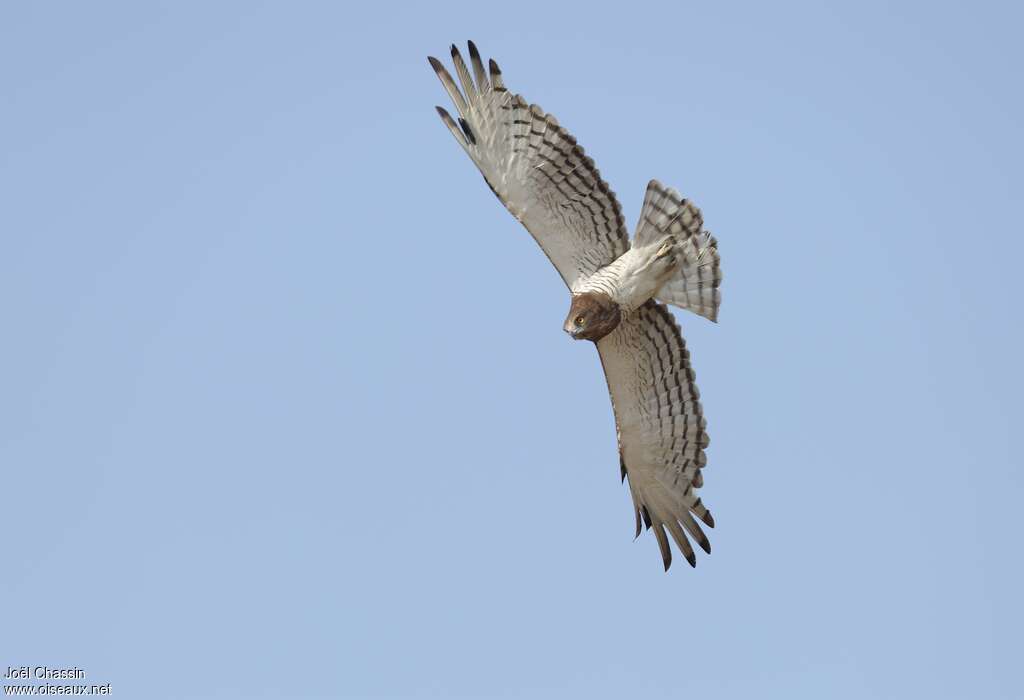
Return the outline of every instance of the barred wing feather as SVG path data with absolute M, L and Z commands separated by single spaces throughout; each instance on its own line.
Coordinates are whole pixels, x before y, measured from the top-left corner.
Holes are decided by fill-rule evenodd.
M 497 64 L 491 59 L 487 71 L 473 42 L 468 43 L 472 73 L 454 44 L 451 49 L 452 59 L 462 90 L 437 58 L 428 59 L 451 98 L 459 115 L 457 121 L 443 108 L 437 107 L 439 115 L 462 147 L 478 167 L 493 192 L 534 237 L 570 288 L 580 279 L 615 260 L 630 247 L 619 202 L 596 168 L 593 161 L 554 117 L 506 90 Z
M 703 451 L 710 443 L 688 352 L 675 319 L 663 304 L 650 300 L 637 310 L 624 316 L 619 327 L 597 343 L 612 401 L 617 427 L 622 477 L 628 477 L 635 511 L 638 536 L 642 523 L 655 532 L 666 571 L 673 560 L 665 529 L 692 567 L 697 564 L 691 540 L 710 554 L 710 544 L 696 519 L 713 528 L 714 520 L 695 493 L 702 484 L 701 470 L 707 461 Z

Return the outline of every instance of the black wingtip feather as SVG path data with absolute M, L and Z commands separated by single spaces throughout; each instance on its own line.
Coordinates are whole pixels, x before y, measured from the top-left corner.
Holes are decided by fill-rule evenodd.
M 458 121 L 469 142 L 475 146 L 477 142 L 472 130 L 466 120 L 460 117 Z
M 705 536 L 698 541 L 699 546 L 704 550 L 706 554 L 711 554 L 711 546 L 709 541 Z
M 489 66 L 490 82 L 493 89 L 500 92 L 506 91 L 507 89 L 504 84 L 501 71 L 497 63 L 493 59 L 489 59 L 488 66 Z
M 478 89 L 484 91 L 490 87 L 488 77 L 483 65 L 480 54 L 474 42 L 469 39 L 468 45 L 474 76 L 476 80 Z
M 661 524 L 659 522 L 653 529 L 662 557 L 666 573 L 672 562 L 672 552 L 667 537 Z
M 428 61 L 433 69 L 436 71 L 439 71 L 443 69 L 443 64 L 436 58 L 432 56 L 428 56 Z

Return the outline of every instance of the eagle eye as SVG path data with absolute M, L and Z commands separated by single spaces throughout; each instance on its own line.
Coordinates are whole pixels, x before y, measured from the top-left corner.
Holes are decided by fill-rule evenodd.
M 583 315 L 578 315 L 574 320 L 575 325 L 580 327 L 583 326 L 585 320 Z

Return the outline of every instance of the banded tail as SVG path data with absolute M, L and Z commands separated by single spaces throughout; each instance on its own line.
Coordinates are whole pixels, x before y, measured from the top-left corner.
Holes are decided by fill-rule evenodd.
M 716 239 L 703 229 L 703 219 L 699 209 L 672 188 L 666 188 L 656 180 L 652 180 L 648 185 L 634 240 L 635 247 L 648 245 L 667 235 L 673 235 L 678 266 L 672 276 L 654 295 L 657 300 L 689 310 L 716 323 L 721 298 L 719 288 L 722 277 Z

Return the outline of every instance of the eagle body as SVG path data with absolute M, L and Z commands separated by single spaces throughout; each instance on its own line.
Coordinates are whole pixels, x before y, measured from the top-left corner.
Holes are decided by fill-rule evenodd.
M 582 148 L 554 117 L 507 90 L 499 66 L 492 59 L 486 68 L 473 42 L 469 42 L 470 66 L 453 45 L 451 55 L 459 85 L 438 59 L 428 59 L 456 107 L 457 119 L 438 106 L 442 121 L 476 165 L 490 189 L 533 236 L 568 286 L 572 298 L 563 329 L 575 339 L 594 341 L 604 369 L 616 423 L 621 477 L 629 480 L 638 537 L 643 525 L 654 532 L 666 571 L 673 560 L 669 537 L 692 567 L 697 564 L 691 541 L 710 554 L 710 545 L 700 525 L 714 527 L 714 519 L 695 492 L 702 487 L 709 438 L 689 355 L 678 324 L 666 303 L 717 322 L 721 276 L 716 239 L 704 230 L 700 209 L 654 179 L 648 184 L 638 224 L 630 241 L 618 201 Z
M 631 248 L 613 262 L 579 281 L 572 290 L 571 305 L 563 329 L 575 339 L 599 340 L 615 329 L 625 313 L 633 312 L 654 296 L 657 291 L 671 278 L 677 266 L 674 237 L 667 236 L 656 244 Z
M 573 298 L 590 293 L 603 294 L 619 306 L 622 312 L 632 312 L 649 300 L 672 276 L 677 266 L 677 257 L 675 253 L 675 239 L 670 235 L 655 244 L 631 248 L 613 262 L 580 281 L 572 290 Z

